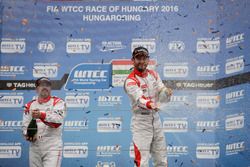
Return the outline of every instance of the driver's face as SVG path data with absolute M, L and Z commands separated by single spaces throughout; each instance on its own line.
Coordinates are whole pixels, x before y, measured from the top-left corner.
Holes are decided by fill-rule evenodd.
M 143 54 L 139 54 L 141 55 L 138 55 L 134 58 L 132 60 L 134 64 L 134 66 L 138 71 L 143 72 L 146 70 L 149 62 L 149 57 Z
M 44 98 L 48 98 L 46 97 L 50 96 L 51 92 L 51 87 L 50 83 L 46 82 L 41 82 L 37 88 L 36 89 L 37 92 L 39 97 Z

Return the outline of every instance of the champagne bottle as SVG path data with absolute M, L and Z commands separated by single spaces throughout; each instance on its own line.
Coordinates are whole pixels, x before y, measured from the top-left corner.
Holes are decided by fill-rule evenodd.
M 29 124 L 27 130 L 27 136 L 30 137 L 34 137 L 36 135 L 37 131 L 37 126 L 36 119 L 32 118 L 32 119 Z

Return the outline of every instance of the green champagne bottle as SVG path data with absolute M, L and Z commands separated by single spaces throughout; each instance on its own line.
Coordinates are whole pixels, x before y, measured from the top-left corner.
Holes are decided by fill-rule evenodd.
M 32 119 L 29 124 L 27 130 L 27 136 L 30 137 L 34 137 L 36 135 L 37 131 L 37 126 L 36 119 L 32 118 Z

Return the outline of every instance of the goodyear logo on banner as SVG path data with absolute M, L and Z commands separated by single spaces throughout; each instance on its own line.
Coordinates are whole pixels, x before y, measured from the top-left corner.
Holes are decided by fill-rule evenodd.
M 70 73 L 70 74 L 67 80 L 65 87 L 66 90 L 80 90 L 91 89 L 95 90 L 102 89 L 109 89 L 111 84 L 111 65 L 109 64 L 86 64 L 82 63 L 84 64 L 79 64 L 74 67 Z

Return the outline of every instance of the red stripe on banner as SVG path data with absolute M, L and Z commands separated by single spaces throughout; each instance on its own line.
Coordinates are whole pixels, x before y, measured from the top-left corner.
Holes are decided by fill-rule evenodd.
M 135 163 L 137 167 L 140 167 L 141 160 L 141 156 L 140 152 L 138 148 L 135 144 L 134 142 L 134 146 L 135 158 Z
M 156 65 L 156 61 L 154 60 L 150 60 L 148 64 L 149 65 Z
M 127 59 L 123 59 L 125 60 L 114 60 L 112 61 L 112 65 L 132 65 L 133 64 L 131 60 Z

